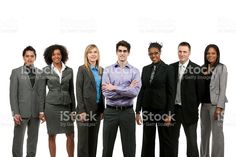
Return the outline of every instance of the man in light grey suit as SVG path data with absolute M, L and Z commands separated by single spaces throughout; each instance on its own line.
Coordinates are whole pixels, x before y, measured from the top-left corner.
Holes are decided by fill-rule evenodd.
M 13 140 L 12 153 L 13 157 L 23 157 L 23 144 L 26 127 L 28 136 L 27 141 L 27 157 L 35 157 L 38 138 L 39 122 L 39 108 L 42 98 L 40 95 L 42 92 L 40 85 L 41 80 L 40 77 L 41 72 L 38 68 L 34 67 L 34 62 L 36 58 L 36 52 L 34 48 L 28 45 L 23 51 L 23 55 L 24 65 L 18 68 L 12 70 L 12 73 L 10 77 L 10 103 L 13 117 L 15 126 L 14 127 L 14 136 Z

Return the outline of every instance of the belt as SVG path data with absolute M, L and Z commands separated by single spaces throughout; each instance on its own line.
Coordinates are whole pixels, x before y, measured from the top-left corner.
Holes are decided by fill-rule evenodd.
M 107 105 L 106 104 L 107 108 L 118 110 L 125 110 L 131 108 L 133 108 L 133 105 L 127 106 L 115 106 Z

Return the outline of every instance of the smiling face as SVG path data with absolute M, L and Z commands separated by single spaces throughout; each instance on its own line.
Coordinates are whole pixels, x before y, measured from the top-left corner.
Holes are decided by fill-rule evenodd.
M 117 53 L 118 59 L 118 61 L 122 62 L 126 62 L 129 55 L 129 53 L 127 47 L 121 46 L 119 46 L 116 53 Z
M 87 56 L 88 60 L 90 64 L 94 64 L 95 63 L 96 65 L 96 61 L 97 62 L 99 57 L 99 53 L 97 48 L 92 48 L 92 49 L 88 51 Z
M 55 49 L 52 54 L 52 60 L 54 64 L 57 64 L 61 63 L 62 56 L 60 50 L 59 49 Z
M 188 46 L 179 46 L 178 49 L 178 53 L 179 61 L 182 65 L 183 64 L 189 59 L 190 54 L 190 50 Z
M 149 49 L 149 53 L 148 54 L 150 58 L 153 63 L 156 63 L 160 61 L 160 52 L 158 48 L 153 47 Z
M 33 65 L 36 58 L 35 53 L 33 51 L 27 50 L 29 51 L 26 51 L 23 57 L 24 63 L 26 66 L 30 66 Z
M 215 63 L 217 59 L 217 53 L 215 49 L 213 48 L 209 48 L 208 52 L 207 53 L 206 57 L 208 61 L 211 65 L 215 64 Z

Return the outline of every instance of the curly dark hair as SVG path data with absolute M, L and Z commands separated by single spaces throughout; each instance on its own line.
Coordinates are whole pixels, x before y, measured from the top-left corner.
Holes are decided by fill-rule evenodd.
M 65 47 L 61 45 L 55 44 L 56 45 L 52 45 L 45 49 L 44 53 L 44 57 L 45 61 L 48 65 L 51 65 L 53 61 L 52 62 L 52 57 L 54 50 L 58 50 L 56 49 L 60 50 L 62 58 L 61 60 L 65 65 L 65 63 L 68 59 L 68 52 L 66 48 L 67 47 Z

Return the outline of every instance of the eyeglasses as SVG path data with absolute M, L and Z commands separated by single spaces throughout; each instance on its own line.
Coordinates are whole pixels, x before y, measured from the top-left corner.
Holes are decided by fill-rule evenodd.
M 122 52 L 126 53 L 127 52 L 129 51 L 127 50 L 122 50 L 118 49 L 117 51 L 121 53 Z
M 161 54 L 159 53 L 161 52 L 154 52 L 152 53 L 147 54 L 150 56 L 157 55 Z

